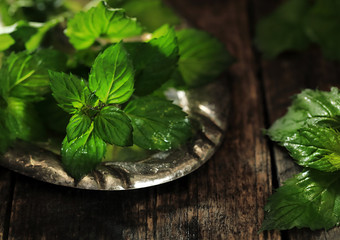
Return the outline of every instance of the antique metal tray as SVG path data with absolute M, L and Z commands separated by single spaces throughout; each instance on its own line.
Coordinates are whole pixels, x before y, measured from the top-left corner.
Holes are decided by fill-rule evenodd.
M 19 173 L 45 182 L 65 186 L 84 189 L 99 190 L 122 190 L 142 188 L 157 185 L 177 179 L 194 171 L 202 165 L 214 154 L 221 142 L 227 126 L 227 121 L 229 106 L 229 93 L 224 80 L 216 82 L 204 87 L 188 91 L 181 91 L 171 90 L 167 92 L 167 96 L 186 111 L 190 118 L 200 126 L 197 131 L 192 140 L 180 148 L 165 152 L 156 152 L 135 161 L 121 161 L 119 160 L 102 162 L 93 172 L 77 182 L 64 171 L 61 165 L 60 156 L 52 151 L 46 149 L 35 145 L 19 142 L 0 158 L 0 165 Z

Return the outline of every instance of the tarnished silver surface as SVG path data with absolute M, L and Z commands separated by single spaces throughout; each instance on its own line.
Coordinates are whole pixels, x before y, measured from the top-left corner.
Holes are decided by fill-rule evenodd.
M 173 90 L 167 92 L 168 97 L 183 108 L 191 118 L 195 120 L 201 125 L 201 129 L 197 132 L 192 141 L 178 149 L 165 152 L 156 153 L 142 160 L 135 162 L 104 162 L 99 165 L 96 170 L 86 176 L 78 183 L 64 171 L 61 165 L 60 156 L 47 150 L 25 143 L 18 143 L 3 156 L 0 161 L 1 165 L 21 174 L 46 182 L 59 185 L 84 189 L 101 190 L 123 190 L 141 188 L 157 185 L 177 179 L 194 171 L 207 161 L 215 152 L 220 144 L 227 126 L 227 121 L 229 106 L 229 92 L 222 80 L 201 88 L 188 91 L 177 91 Z

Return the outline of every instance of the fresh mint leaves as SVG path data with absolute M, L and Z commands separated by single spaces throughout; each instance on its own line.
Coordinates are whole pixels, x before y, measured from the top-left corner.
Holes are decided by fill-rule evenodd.
M 37 112 L 32 103 L 26 102 L 18 98 L 10 97 L 6 100 L 8 105 L 4 113 L 5 115 L 1 117 L 5 119 L 5 126 L 8 128 L 13 139 L 17 138 L 28 141 L 35 140 L 40 140 L 44 137 L 45 133 L 43 128 L 41 128 L 41 121 L 38 116 Z
M 54 97 L 59 104 L 59 106 L 69 113 L 75 113 L 81 109 L 86 103 L 86 99 L 90 96 L 90 91 L 89 91 L 86 83 L 82 80 L 71 74 L 70 75 L 63 73 L 49 71 L 50 80 L 51 88 Z
M 263 230 L 278 229 L 290 229 L 294 227 L 308 227 L 312 229 L 328 229 L 340 223 L 340 184 L 339 180 L 340 160 L 340 135 L 339 131 L 340 123 L 340 96 L 339 89 L 333 87 L 330 92 L 306 89 L 296 96 L 286 115 L 276 121 L 273 125 L 267 132 L 271 139 L 277 142 L 288 150 L 290 154 L 300 166 L 304 167 L 304 171 L 286 182 L 284 186 L 278 189 L 269 200 L 265 209 L 266 213 L 262 228 Z
M 109 47 L 96 58 L 89 76 L 89 83 L 70 74 L 50 72 L 51 84 L 53 95 L 61 107 L 69 113 L 73 114 L 66 129 L 67 135 L 63 143 L 62 152 L 62 161 L 69 173 L 76 178 L 80 178 L 82 173 L 86 173 L 91 170 L 100 162 L 104 155 L 102 142 L 119 146 L 130 146 L 134 144 L 150 150 L 166 150 L 178 146 L 187 140 L 191 135 L 191 127 L 185 113 L 177 106 L 168 101 L 151 97 L 137 98 L 133 100 L 122 110 L 119 106 L 129 100 L 133 92 L 134 86 L 134 68 L 127 52 L 121 42 Z M 97 146 L 93 141 L 99 141 Z M 84 156 L 86 152 L 90 156 Z
M 80 1 L 46 1 L 37 8 L 35 0 L 24 1 L 29 5 L 24 7 L 18 3 L 13 4 L 14 12 L 3 12 L 3 6 L 9 6 L 9 1 L 0 1 L 3 21 L 7 25 L 0 33 L 1 50 L 0 89 L 0 151 L 4 152 L 17 138 L 27 141 L 41 140 L 48 131 L 51 142 L 64 137 L 61 148 L 61 161 L 66 171 L 77 180 L 96 168 L 105 157 L 107 145 L 113 145 L 117 148 L 132 147 L 155 151 L 163 151 L 178 147 L 190 139 L 193 131 L 188 117 L 180 107 L 165 99 L 164 91 L 168 88 L 179 86 L 188 88 L 206 83 L 218 77 L 232 61 L 224 46 L 211 36 L 195 29 L 176 31 L 173 25 L 180 22 L 178 17 L 159 0 L 134 1 L 136 0 L 110 1 L 111 9 L 106 2 L 99 2 L 95 7 L 79 12 L 83 7 Z M 49 5 L 51 11 L 46 11 L 40 16 L 26 14 L 27 8 L 38 13 Z M 126 11 L 129 15 L 138 17 L 141 21 L 127 16 Z
M 131 60 L 129 59 L 128 54 L 124 47 L 119 43 L 107 49 L 101 54 L 97 57 L 91 70 L 91 73 L 89 77 L 89 87 L 102 102 L 106 104 L 120 104 L 126 102 L 131 96 L 134 90 L 134 71 Z
M 308 125 L 305 127 L 297 130 L 297 132 L 290 137 L 285 141 L 281 143 L 289 152 L 292 157 L 296 160 L 299 165 L 306 167 L 317 169 L 322 171 L 331 172 L 340 170 L 340 134 L 338 131 L 331 128 L 315 126 L 313 125 Z
M 72 116 L 66 128 L 67 138 L 70 141 L 75 139 L 86 133 L 90 127 L 92 122 L 91 118 L 85 114 L 80 112 L 81 113 L 77 113 Z
M 94 120 L 95 126 L 95 131 L 105 142 L 119 146 L 129 146 L 133 144 L 132 137 L 132 133 L 133 129 L 129 118 L 119 108 L 112 106 L 102 108 Z
M 329 173 L 308 169 L 304 169 L 301 173 L 290 179 L 271 196 L 265 208 L 267 213 L 264 221 L 262 225 L 262 230 L 281 229 L 279 230 L 291 229 L 295 227 L 300 228 L 307 227 L 313 230 L 320 229 L 329 229 L 340 222 L 340 172 Z
M 108 0 L 109 5 L 115 8 L 121 8 L 125 9 L 128 15 L 131 16 L 136 17 L 141 24 L 149 31 L 153 31 L 165 24 L 176 25 L 181 22 L 178 16 L 174 12 L 173 10 L 165 5 L 162 0 L 142 0 L 144 1 L 136 0 Z
M 92 8 L 86 12 L 81 12 L 75 15 L 73 19 L 69 20 L 65 33 L 69 37 L 70 41 L 77 50 L 88 48 L 100 37 L 108 38 L 111 40 L 118 41 L 124 38 L 132 37 L 141 34 L 142 28 L 136 19 L 127 17 L 124 9 L 112 9 L 107 6 L 104 2 L 100 2 L 97 7 Z
M 178 53 L 178 47 L 176 35 L 174 28 L 167 25 L 164 25 L 153 33 L 151 38 L 148 42 L 136 43 L 126 43 L 125 45 L 132 59 L 136 72 L 136 83 L 135 81 L 136 94 L 143 96 L 151 93 L 157 89 L 170 79 L 171 76 L 177 65 L 179 56 Z
M 79 137 L 72 140 L 70 140 L 66 136 L 62 144 L 61 152 L 62 160 L 63 165 L 67 171 L 69 173 L 76 179 L 81 179 L 84 175 L 88 173 L 96 167 L 102 160 L 105 154 L 106 150 L 106 143 L 99 137 L 93 132 L 93 125 L 91 125 L 87 132 L 83 134 Z
M 190 125 L 185 113 L 181 111 L 181 108 L 172 104 L 171 102 L 155 97 L 147 96 L 149 97 L 143 97 L 133 100 L 123 109 L 131 120 L 134 129 L 133 134 L 134 143 L 143 148 L 151 150 L 166 150 L 177 147 L 188 139 L 191 135 Z
M 0 71 L 0 100 L 1 112 L 0 116 L 1 130 L 4 137 L 3 141 L 0 147 L 0 151 L 4 151 L 7 147 L 11 145 L 12 141 L 18 138 L 26 141 L 41 140 L 45 134 L 45 130 L 41 126 L 41 120 L 38 115 L 33 102 L 42 100 L 49 90 L 49 82 L 47 68 L 54 69 L 59 68 L 53 65 L 49 65 L 48 63 L 53 62 L 43 54 L 30 54 L 26 52 L 21 52 L 19 53 L 11 53 L 8 57 L 4 58 Z M 57 56 L 52 54 L 50 58 Z M 59 58 L 55 58 L 54 60 L 59 60 Z
M 203 85 L 216 78 L 225 70 L 226 66 L 230 66 L 234 60 L 228 52 L 223 44 L 205 32 L 194 29 L 185 29 L 177 32 L 180 59 L 179 57 L 178 68 L 180 73 L 187 86 L 192 87 Z
M 303 0 L 288 0 L 280 6 L 273 13 L 259 21 L 256 27 L 256 32 L 255 43 L 264 56 L 268 58 L 273 58 L 286 51 L 293 50 L 301 51 L 307 48 L 312 43 L 317 43 L 321 48 L 326 58 L 334 60 L 340 60 L 340 49 L 338 45 L 340 38 L 338 27 L 340 23 L 340 18 L 338 13 L 340 10 L 340 5 L 338 1 L 330 0 L 317 0 L 313 1 Z
M 296 133 L 298 129 L 308 126 L 308 124 L 316 124 L 325 127 L 329 126 L 333 127 L 339 119 L 340 113 L 340 98 L 339 89 L 333 87 L 330 92 L 307 89 L 302 91 L 301 93 L 294 97 L 293 104 L 289 108 L 287 114 L 275 122 L 268 131 L 268 134 L 274 141 L 283 142 L 289 139 Z
M 15 40 L 10 36 L 12 35 L 5 33 L 7 34 L 0 34 L 0 52 L 5 50 L 7 49 L 15 43 Z

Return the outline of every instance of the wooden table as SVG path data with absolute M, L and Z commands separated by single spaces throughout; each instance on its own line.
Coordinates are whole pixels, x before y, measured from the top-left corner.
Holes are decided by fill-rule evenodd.
M 264 214 L 263 208 L 268 197 L 276 187 L 289 177 L 296 173 L 297 169 L 286 153 L 261 134 L 261 129 L 269 127 L 273 121 L 284 114 L 290 102 L 290 97 L 306 87 L 327 90 L 332 86 L 340 86 L 340 64 L 324 60 L 318 48 L 314 47 L 303 53 L 287 53 L 272 61 L 263 60 L 252 44 L 255 22 L 275 8 L 279 2 L 270 0 L 171 0 L 170 4 L 193 25 L 209 32 L 221 40 L 238 60 L 224 77 L 232 92 L 231 114 L 229 121 L 229 127 L 223 144 L 214 157 L 197 171 L 179 180 L 155 187 L 138 190 L 119 192 L 98 192 L 73 189 L 42 183 L 0 168 L 0 239 L 48 239 L 188 239 L 340 239 L 340 228 L 333 229 L 328 232 L 321 231 L 311 232 L 307 230 L 274 231 L 257 234 Z

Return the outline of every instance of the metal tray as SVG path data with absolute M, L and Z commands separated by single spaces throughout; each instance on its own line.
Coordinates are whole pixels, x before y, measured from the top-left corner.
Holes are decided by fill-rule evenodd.
M 60 160 L 60 155 L 28 143 L 19 142 L 0 158 L 0 165 L 19 173 L 42 181 L 54 184 L 82 189 L 101 190 L 124 190 L 142 188 L 169 182 L 191 173 L 202 165 L 214 154 L 221 142 L 225 131 L 227 127 L 227 120 L 229 109 L 229 92 L 224 79 L 203 87 L 188 91 L 181 91 L 171 90 L 167 92 L 168 98 L 174 101 L 174 103 L 180 105 L 190 118 L 197 122 L 200 126 L 192 140 L 178 149 L 162 152 L 158 152 L 136 161 L 107 161 L 103 162 L 91 173 L 87 175 L 81 180 L 78 183 L 63 170 Z

